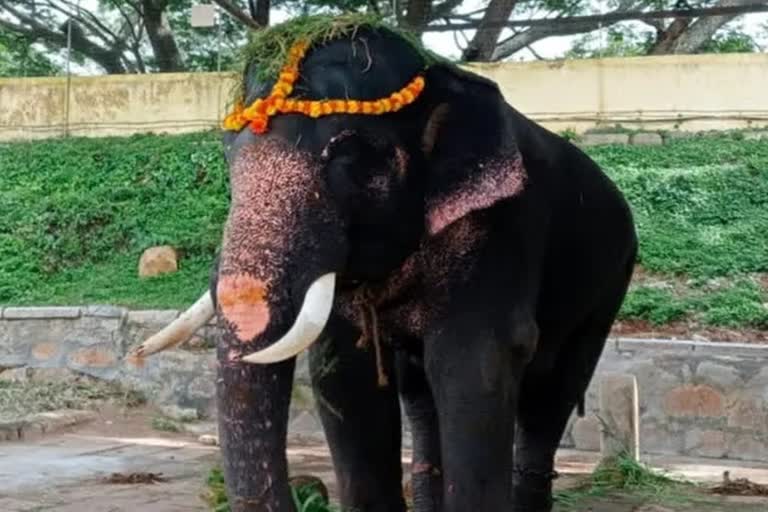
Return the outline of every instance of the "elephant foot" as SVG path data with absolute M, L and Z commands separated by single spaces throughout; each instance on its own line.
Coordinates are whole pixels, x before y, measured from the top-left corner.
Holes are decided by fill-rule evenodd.
M 515 468 L 514 473 L 513 496 L 515 512 L 551 512 L 553 507 L 553 500 L 552 496 L 553 482 L 558 476 L 557 472 L 553 471 L 546 472 L 520 468 Z

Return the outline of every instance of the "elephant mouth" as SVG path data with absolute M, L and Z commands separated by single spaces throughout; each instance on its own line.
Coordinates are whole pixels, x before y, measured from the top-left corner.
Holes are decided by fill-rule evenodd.
M 264 364 L 276 363 L 294 357 L 306 349 L 316 341 L 327 324 L 333 306 L 336 281 L 336 273 L 326 273 L 312 282 L 306 291 L 302 305 L 292 325 L 280 339 L 260 350 L 241 356 L 240 360 L 247 363 Z M 246 281 L 235 286 L 231 283 L 225 283 L 224 289 L 227 293 L 221 293 L 222 288 L 218 289 L 219 309 L 228 322 L 235 325 L 236 334 L 242 339 L 255 337 L 264 330 L 269 320 L 269 311 L 263 298 L 263 284 Z M 175 320 L 160 331 L 143 342 L 132 351 L 129 357 L 138 360 L 181 344 L 189 340 L 197 330 L 209 323 L 217 313 L 210 291 L 206 290 L 196 302 Z

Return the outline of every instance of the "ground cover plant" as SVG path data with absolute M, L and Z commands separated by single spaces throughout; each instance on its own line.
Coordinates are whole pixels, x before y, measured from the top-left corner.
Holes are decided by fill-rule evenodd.
M 209 268 L 219 242 L 228 206 L 227 173 L 217 132 L 206 132 L 182 135 L 148 135 L 93 139 L 76 138 L 0 145 L 0 305 L 112 303 L 132 307 L 184 307 L 194 300 L 207 283 Z M 744 140 L 737 132 L 675 141 L 663 146 L 605 146 L 586 149 L 616 182 L 632 204 L 641 243 L 638 273 L 620 317 L 624 320 L 640 320 L 657 326 L 682 321 L 714 326 L 768 330 L 768 140 Z M 146 247 L 168 243 L 180 249 L 182 256 L 179 273 L 144 280 L 137 278 L 138 257 Z

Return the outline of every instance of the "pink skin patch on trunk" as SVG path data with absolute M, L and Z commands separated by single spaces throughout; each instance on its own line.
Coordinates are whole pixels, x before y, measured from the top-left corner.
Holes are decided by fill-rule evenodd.
M 267 328 L 270 318 L 270 312 L 266 297 L 266 284 L 260 280 L 245 274 L 220 276 L 217 287 L 217 298 L 223 316 L 234 326 L 236 335 L 240 341 L 245 342 L 252 340 Z

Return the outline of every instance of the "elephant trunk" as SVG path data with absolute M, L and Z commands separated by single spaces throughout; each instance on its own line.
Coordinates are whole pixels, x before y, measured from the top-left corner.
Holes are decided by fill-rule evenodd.
M 287 512 L 293 510 L 288 485 L 288 472 L 285 452 L 290 400 L 296 355 L 317 339 L 327 322 L 332 306 L 336 271 L 342 265 L 345 252 L 343 229 L 326 190 L 316 162 L 309 156 L 282 142 L 267 138 L 256 144 L 242 148 L 232 164 L 230 176 L 232 197 L 213 294 L 222 334 L 217 347 L 218 361 L 217 397 L 219 413 L 219 436 L 225 463 L 224 467 L 231 507 L 235 511 L 262 511 Z

